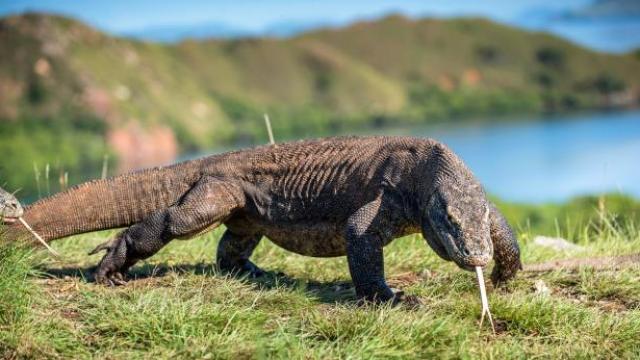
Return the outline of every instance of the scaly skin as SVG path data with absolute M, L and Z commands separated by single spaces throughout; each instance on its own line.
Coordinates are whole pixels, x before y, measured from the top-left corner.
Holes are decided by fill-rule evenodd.
M 39 201 L 25 209 L 24 217 L 47 240 L 84 232 L 127 226 L 116 238 L 94 250 L 108 250 L 97 269 L 96 281 L 109 284 L 123 283 L 126 270 L 139 260 L 152 256 L 171 240 L 189 238 L 222 224 L 227 228 L 218 248 L 217 265 L 224 270 L 260 275 L 262 271 L 248 259 L 263 236 L 285 249 L 304 255 L 319 257 L 347 256 L 350 271 L 358 297 L 368 301 L 403 301 L 404 297 L 391 291 L 384 279 L 383 247 L 398 237 L 421 232 L 438 255 L 467 270 L 486 265 L 493 256 L 496 263 L 491 279 L 497 283 L 510 280 L 521 267 L 518 245 L 511 230 L 501 214 L 486 198 L 484 191 L 471 172 L 453 152 L 435 140 L 404 137 L 350 137 L 286 143 L 229 153 L 83 184 L 62 193 Z M 9 232 L 15 237 L 21 233 L 14 224 Z

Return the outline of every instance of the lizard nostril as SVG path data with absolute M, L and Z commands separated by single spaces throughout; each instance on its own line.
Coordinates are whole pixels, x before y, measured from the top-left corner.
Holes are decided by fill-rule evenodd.
M 463 256 L 469 256 L 471 255 L 469 250 L 465 247 L 463 247 L 461 251 Z

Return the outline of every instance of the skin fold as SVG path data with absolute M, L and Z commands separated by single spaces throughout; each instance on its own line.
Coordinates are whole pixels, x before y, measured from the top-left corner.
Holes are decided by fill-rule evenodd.
M 358 298 L 368 301 L 410 301 L 410 297 L 392 291 L 385 282 L 383 248 L 396 238 L 421 232 L 430 247 L 443 259 L 455 262 L 460 268 L 473 271 L 475 266 L 485 266 L 493 259 L 492 281 L 498 284 L 513 278 L 521 266 L 519 248 L 513 232 L 500 212 L 487 199 L 482 187 L 462 161 L 447 147 L 433 140 L 407 137 L 341 137 L 277 144 L 223 154 L 85 183 L 32 204 L 24 209 L 24 217 L 47 241 L 75 234 L 111 228 L 126 228 L 114 238 L 93 251 L 107 251 L 96 270 L 96 281 L 107 284 L 123 284 L 127 269 L 140 260 L 150 257 L 173 239 L 187 239 L 224 224 L 226 229 L 217 249 L 217 265 L 224 270 L 259 276 L 263 271 L 250 261 L 251 254 L 263 237 L 292 252 L 313 257 L 347 256 L 349 268 Z M 8 226 L 8 237 L 13 240 L 25 234 L 15 223 Z M 9 213 L 6 204 L 1 211 Z

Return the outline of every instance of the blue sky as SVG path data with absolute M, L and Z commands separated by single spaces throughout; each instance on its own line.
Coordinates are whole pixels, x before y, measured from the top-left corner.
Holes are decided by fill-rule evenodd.
M 250 36 L 284 36 L 326 25 L 341 26 L 356 20 L 377 18 L 389 13 L 399 13 L 414 17 L 430 16 L 435 17 L 482 16 L 501 22 L 533 30 L 547 31 L 596 50 L 614 52 L 626 52 L 640 47 L 640 16 L 632 15 L 634 20 L 597 22 L 589 21 L 578 22 L 565 19 L 559 15 L 565 12 L 584 8 L 597 0 L 431 0 L 427 1 L 407 0 L 356 0 L 352 1 L 338 0 L 243 0 L 227 1 L 211 0 L 207 1 L 195 0 L 168 1 L 152 0 L 120 0 L 102 1 L 80 0 L 0 0 L 0 16 L 31 11 L 55 13 L 73 17 L 109 33 L 156 41 L 176 41 L 186 38 Z
M 506 22 L 512 22 L 524 16 L 531 10 L 557 10 L 580 7 L 590 1 L 584 0 L 550 1 L 546 0 L 514 0 L 510 1 L 496 0 L 472 0 L 392 1 L 388 0 L 372 1 L 359 0 L 353 1 L 328 0 L 322 1 L 298 0 L 257 0 L 213 1 L 184 0 L 180 1 L 128 0 L 93 1 L 69 0 L 43 0 L 39 1 L 19 0 L 0 1 L 0 15 L 19 13 L 30 10 L 52 12 L 73 16 L 109 32 L 120 33 L 161 25 L 192 24 L 208 22 L 218 22 L 250 30 L 259 30 L 271 24 L 284 21 L 310 22 L 344 23 L 355 19 L 375 17 L 391 12 L 399 12 L 414 16 L 430 15 L 437 16 L 479 15 Z

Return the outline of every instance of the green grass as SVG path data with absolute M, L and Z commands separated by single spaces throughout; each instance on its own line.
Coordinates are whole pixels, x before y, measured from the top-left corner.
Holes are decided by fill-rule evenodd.
M 222 228 L 192 241 L 175 241 L 149 260 L 137 265 L 130 273 L 136 278 L 123 287 L 108 288 L 91 283 L 90 267 L 97 263 L 99 255 L 88 257 L 85 253 L 109 236 L 108 232 L 78 236 L 53 243 L 56 250 L 65 255 L 61 260 L 49 259 L 42 250 L 35 253 L 5 245 L 0 250 L 0 357 L 17 358 L 321 358 L 401 358 L 412 357 L 471 358 L 580 357 L 587 358 L 640 357 L 640 267 L 620 271 L 594 271 L 589 269 L 541 274 L 523 273 L 505 290 L 489 289 L 489 299 L 499 333 L 495 335 L 487 328 L 478 329 L 480 303 L 473 275 L 437 258 L 420 236 L 411 236 L 397 240 L 385 249 L 386 270 L 389 283 L 421 298 L 425 305 L 417 310 L 384 306 L 359 307 L 355 303 L 345 258 L 317 259 L 300 256 L 283 250 L 264 240 L 259 246 L 253 258 L 255 262 L 272 273 L 260 280 L 235 278 L 216 273 L 211 263 Z M 599 231 L 585 231 L 577 241 L 585 251 L 558 254 L 530 243 L 531 234 L 520 234 L 524 263 L 530 263 L 550 259 L 640 252 L 640 234 L 634 226 L 623 227 L 602 225 Z M 541 278 L 552 291 L 547 297 L 535 293 L 533 283 Z

